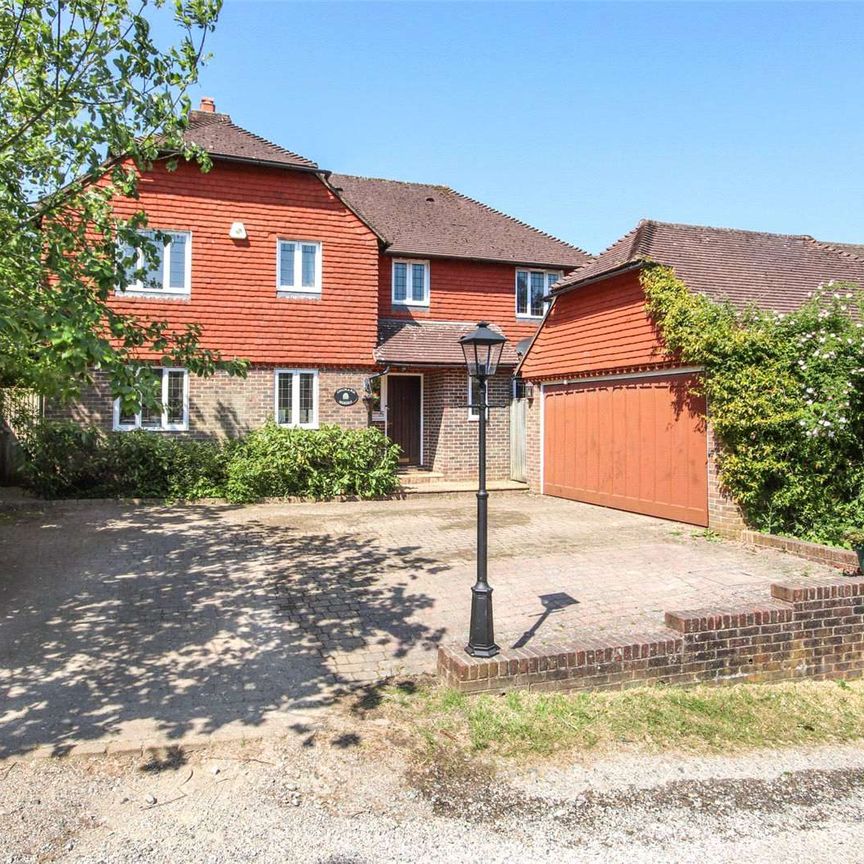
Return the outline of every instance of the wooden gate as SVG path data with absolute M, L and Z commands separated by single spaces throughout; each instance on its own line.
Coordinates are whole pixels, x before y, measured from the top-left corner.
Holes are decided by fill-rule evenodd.
M 36 419 L 40 411 L 40 401 L 38 396 L 31 391 L 15 388 L 0 389 L 0 483 L 12 483 L 18 480 L 23 460 L 23 456 L 18 437 L 19 427 Z
M 513 398 L 510 403 L 510 438 L 511 480 L 526 482 L 527 476 L 526 458 L 527 452 L 526 440 L 527 416 L 527 398 Z

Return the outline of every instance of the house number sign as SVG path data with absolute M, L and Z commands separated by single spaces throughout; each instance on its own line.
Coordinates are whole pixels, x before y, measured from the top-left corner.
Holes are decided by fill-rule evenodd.
M 334 396 L 334 400 L 341 406 L 348 407 L 354 405 L 359 400 L 358 392 L 351 388 L 340 388 L 335 391 Z

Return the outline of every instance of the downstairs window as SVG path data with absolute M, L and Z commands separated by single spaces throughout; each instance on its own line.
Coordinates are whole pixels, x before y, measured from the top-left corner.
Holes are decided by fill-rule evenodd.
M 275 381 L 275 414 L 278 425 L 305 428 L 318 428 L 318 370 L 291 369 L 276 370 Z
M 120 398 L 114 401 L 114 419 L 113 426 L 116 431 L 126 431 L 136 429 L 142 429 L 156 431 L 188 431 L 188 371 L 181 368 L 157 368 L 150 367 L 141 369 L 140 375 L 151 375 L 158 379 L 157 391 L 161 393 L 161 409 L 144 406 L 136 413 L 123 413 Z

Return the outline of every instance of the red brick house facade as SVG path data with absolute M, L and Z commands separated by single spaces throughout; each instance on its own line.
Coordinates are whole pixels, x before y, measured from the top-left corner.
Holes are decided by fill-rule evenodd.
M 118 201 L 120 212 L 146 210 L 151 228 L 171 234 L 160 266 L 146 285 L 130 285 L 113 299 L 118 309 L 178 325 L 201 323 L 203 344 L 231 357 L 246 357 L 251 363 L 248 378 L 197 378 L 180 369 L 161 371 L 165 409 L 162 414 L 122 417 L 102 377 L 71 407 L 46 406 L 50 416 L 69 416 L 116 430 L 136 428 L 200 436 L 240 434 L 273 418 L 287 426 L 315 427 L 325 422 L 349 426 L 379 425 L 402 447 L 404 464 L 428 468 L 454 478 L 473 476 L 476 469 L 476 413 L 469 408 L 469 386 L 457 340 L 480 320 L 489 320 L 509 338 L 498 377 L 490 383 L 490 477 L 510 476 L 509 404 L 518 343 L 534 334 L 543 314 L 542 298 L 555 281 L 591 260 L 586 253 L 445 187 L 330 174 L 309 160 L 242 130 L 207 100 L 190 116 L 189 139 L 209 151 L 214 167 L 206 173 L 189 164 L 170 172 L 160 164 L 140 178 L 140 201 Z M 373 394 L 349 407 L 337 406 L 332 394 L 343 386 Z
M 742 308 L 751 303 L 781 313 L 795 309 L 822 283 L 832 280 L 864 284 L 864 248 L 817 242 L 814 238 L 644 221 L 597 258 L 554 287 L 549 311 L 520 365 L 519 373 L 534 384 L 535 395 L 528 413 L 528 478 L 532 487 L 547 494 L 693 523 L 731 534 L 744 527 L 739 512 L 720 487 L 717 459 L 718 450 L 704 402 L 690 391 L 701 369 L 687 368 L 667 353 L 646 309 L 639 271 L 651 261 L 671 267 L 688 289 Z

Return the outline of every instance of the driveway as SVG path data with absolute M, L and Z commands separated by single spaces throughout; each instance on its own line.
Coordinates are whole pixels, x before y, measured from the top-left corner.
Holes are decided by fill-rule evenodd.
M 157 507 L 110 503 L 61 503 L 0 515 L 0 757 L 46 745 L 58 752 L 85 741 L 95 749 L 151 743 L 302 731 L 304 713 L 327 704 L 341 686 L 399 673 L 433 672 L 438 642 L 465 638 L 473 575 L 475 516 L 473 495 L 414 497 L 404 501 L 286 505 Z M 490 579 L 493 585 L 498 640 L 509 645 L 560 639 L 573 632 L 658 629 L 664 610 L 764 598 L 771 580 L 833 572 L 779 553 L 713 540 L 687 526 L 568 501 L 516 493 L 498 493 L 490 501 Z

